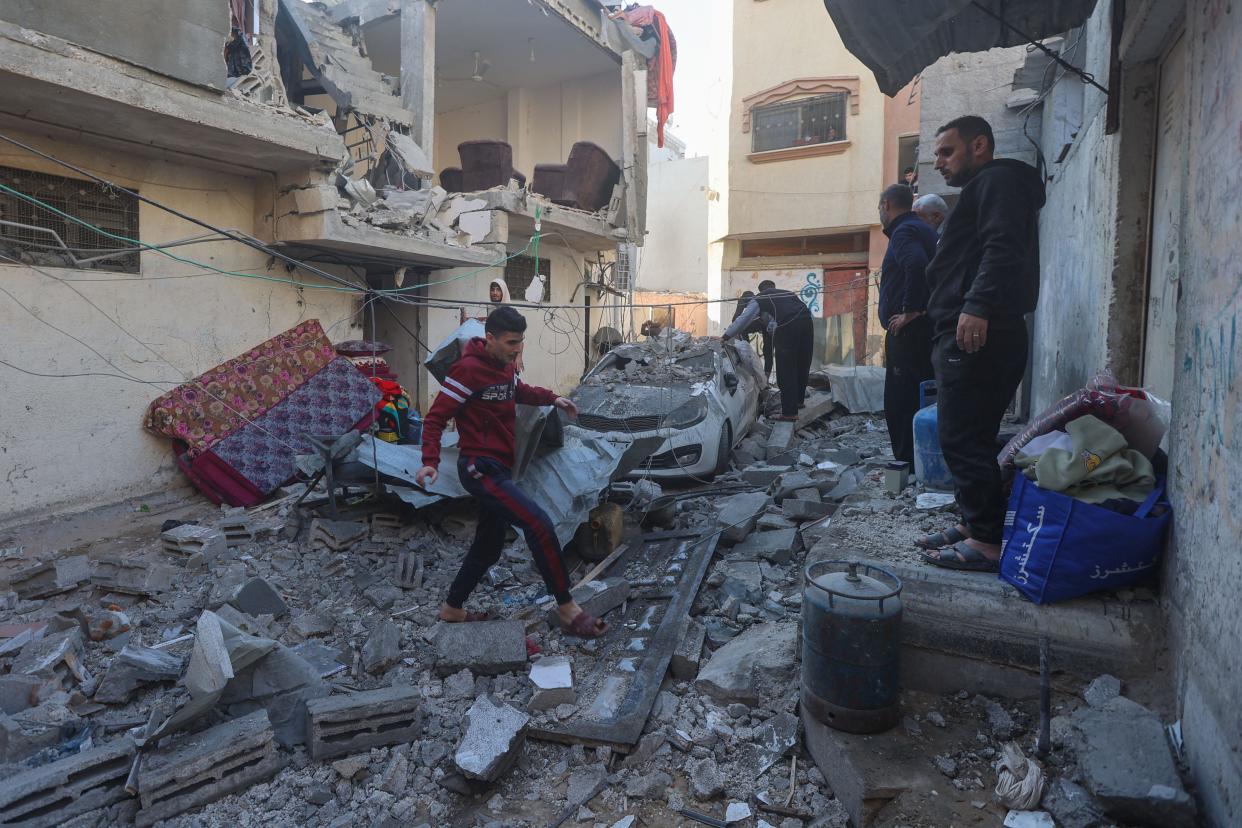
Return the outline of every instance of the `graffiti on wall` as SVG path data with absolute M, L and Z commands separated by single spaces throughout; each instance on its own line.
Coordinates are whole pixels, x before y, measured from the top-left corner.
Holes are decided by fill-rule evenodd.
M 798 295 L 807 306 L 813 317 L 820 318 L 824 313 L 823 290 L 823 268 L 805 268 L 799 269 L 733 271 L 732 286 L 734 296 L 739 296 L 745 291 L 757 292 L 759 283 L 770 279 L 779 288 L 788 290 Z

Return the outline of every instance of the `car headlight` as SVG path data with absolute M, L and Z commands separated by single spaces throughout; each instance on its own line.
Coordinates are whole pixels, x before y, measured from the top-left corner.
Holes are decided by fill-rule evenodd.
M 708 412 L 708 402 L 705 395 L 698 395 L 690 398 L 687 402 L 667 414 L 663 422 L 663 426 L 681 429 L 687 428 L 701 423 L 706 417 Z

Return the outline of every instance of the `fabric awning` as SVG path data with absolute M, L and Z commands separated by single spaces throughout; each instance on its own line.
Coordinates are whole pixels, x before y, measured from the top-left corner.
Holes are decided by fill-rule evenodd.
M 872 70 L 883 93 L 893 96 L 922 71 L 941 57 L 954 52 L 976 52 L 1028 43 L 1028 38 L 1041 39 L 1079 27 L 1092 13 L 1097 0 L 823 0 L 845 47 Z

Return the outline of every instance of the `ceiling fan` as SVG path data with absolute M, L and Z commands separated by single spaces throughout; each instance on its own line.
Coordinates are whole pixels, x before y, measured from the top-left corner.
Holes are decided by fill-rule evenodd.
M 501 89 L 500 85 L 494 83 L 486 79 L 486 75 L 491 68 L 491 62 L 481 57 L 481 53 L 477 50 L 473 52 L 474 64 L 474 68 L 472 74 L 468 76 L 458 77 L 441 77 L 439 80 L 449 82 L 468 82 L 481 83 Z

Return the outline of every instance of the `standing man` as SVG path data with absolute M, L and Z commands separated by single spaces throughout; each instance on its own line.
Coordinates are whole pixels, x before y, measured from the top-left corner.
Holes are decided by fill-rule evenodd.
M 973 115 L 955 119 L 937 130 L 935 166 L 949 185 L 963 188 L 927 273 L 931 292 L 928 309 L 934 340 L 933 362 L 938 388 L 938 419 L 941 448 L 953 479 L 963 522 L 951 529 L 922 538 L 917 544 L 934 552 L 924 556 L 928 563 L 953 569 L 997 571 L 1005 508 L 996 442 L 1003 416 L 1024 374 L 1029 350 L 1025 315 L 1035 310 L 1039 291 L 1038 212 L 1045 202 L 1044 183 L 1034 167 L 1013 159 L 994 160 L 994 136 L 988 121 Z
M 798 409 L 804 406 L 814 344 L 813 322 L 808 308 L 798 295 L 788 290 L 778 289 L 771 280 L 764 280 L 758 284 L 759 292 L 725 331 L 722 338 L 727 340 L 737 337 L 765 313 L 770 318 L 769 327 L 773 335 L 777 381 L 781 397 L 782 413 L 778 420 L 796 422 Z
M 439 611 L 439 619 L 449 623 L 486 620 L 486 613 L 466 612 L 463 604 L 491 566 L 500 558 L 508 525 L 520 528 L 550 594 L 556 599 L 561 623 L 572 635 L 593 639 L 607 632 L 607 624 L 583 611 L 571 597 L 567 571 L 554 527 L 546 512 L 519 489 L 509 474 L 514 461 L 516 404 L 552 405 L 576 418 L 576 404 L 548 389 L 525 385 L 517 376 L 513 365 L 522 353 L 526 321 L 516 309 L 505 305 L 491 312 L 485 323 L 486 338 L 472 338 L 460 359 L 450 369 L 423 426 L 423 466 L 415 477 L 419 486 L 433 485 L 438 475 L 441 435 L 448 419 L 456 419 L 459 436 L 458 475 L 463 486 L 480 504 L 480 517 L 473 542 Z
M 885 189 L 881 196 L 879 210 L 883 231 L 889 240 L 882 266 L 879 302 L 879 319 L 886 330 L 884 403 L 893 458 L 909 464 L 914 462 L 913 418 L 919 407 L 919 385 L 933 377 L 931 324 L 926 314 L 928 293 L 925 270 L 936 250 L 937 236 L 932 227 L 919 219 L 912 210 L 913 194 L 908 185 L 896 184 Z
M 942 197 L 934 193 L 920 196 L 913 201 L 913 211 L 919 218 L 935 230 L 938 236 L 942 235 L 945 221 L 949 212 L 948 206 Z

